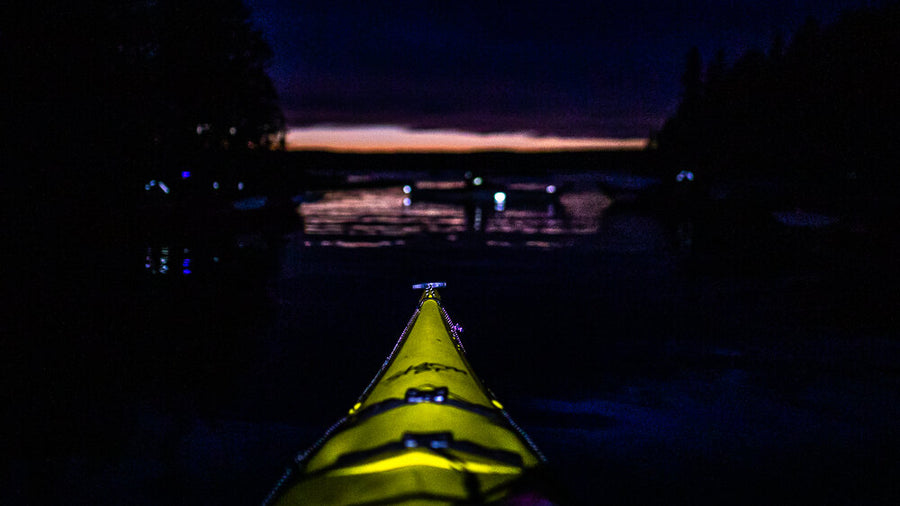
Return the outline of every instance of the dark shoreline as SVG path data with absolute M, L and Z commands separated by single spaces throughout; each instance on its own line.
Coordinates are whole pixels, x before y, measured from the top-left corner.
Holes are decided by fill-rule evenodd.
M 305 237 L 289 227 L 263 230 L 266 218 L 201 236 L 174 226 L 149 236 L 126 214 L 105 218 L 102 206 L 80 215 L 76 195 L 66 205 L 33 202 L 44 218 L 29 242 L 20 242 L 19 282 L 6 286 L 16 318 L 8 321 L 7 373 L 13 395 L 7 414 L 20 424 L 7 446 L 11 471 L 3 498 L 10 503 L 77 501 L 150 504 L 217 500 L 228 505 L 259 501 L 281 473 L 282 464 L 317 439 L 364 387 L 401 329 L 415 300 L 409 284 L 438 278 L 451 284 L 444 294 L 448 310 L 466 329 L 463 335 L 473 366 L 550 458 L 563 486 L 584 504 L 603 496 L 616 502 L 685 504 L 850 501 L 890 503 L 899 493 L 889 482 L 898 467 L 889 458 L 900 444 L 892 424 L 898 414 L 897 327 L 892 296 L 898 275 L 887 246 L 893 239 L 843 223 L 820 229 L 783 227 L 773 220 L 770 207 L 741 199 L 701 201 L 694 211 L 692 249 L 680 252 L 673 232 L 682 216 L 667 211 L 672 204 L 655 193 L 625 193 L 605 213 L 597 235 L 576 246 L 549 251 L 488 247 L 476 241 L 448 248 L 443 236 L 424 236 L 400 246 L 365 250 L 303 245 Z M 152 276 L 142 267 L 147 246 L 172 248 L 173 262 L 188 247 L 199 265 L 191 276 Z M 326 155 L 338 175 L 352 173 L 341 156 Z M 343 191 L 356 183 L 321 180 L 322 187 Z M 237 248 L 235 234 L 250 239 Z M 364 171 L 366 156 L 355 160 Z

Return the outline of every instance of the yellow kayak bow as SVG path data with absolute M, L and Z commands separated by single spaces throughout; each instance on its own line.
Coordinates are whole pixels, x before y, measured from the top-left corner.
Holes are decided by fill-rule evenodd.
M 443 282 L 413 286 L 425 290 L 412 318 L 378 373 L 346 416 L 336 424 L 310 449 L 297 457 L 264 504 L 277 506 L 317 504 L 472 504 L 524 500 L 533 505 L 531 494 L 521 495 L 523 479 L 544 463 L 544 457 L 477 377 L 466 359 L 458 331 L 443 308 L 437 290 Z

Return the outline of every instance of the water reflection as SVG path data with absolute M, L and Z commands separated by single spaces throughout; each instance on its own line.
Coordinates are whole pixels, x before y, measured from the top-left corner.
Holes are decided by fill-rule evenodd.
M 549 249 L 571 246 L 598 232 L 603 212 L 612 202 L 597 190 L 573 191 L 560 195 L 554 185 L 553 192 L 547 192 L 545 185 L 540 187 L 539 198 L 528 197 L 527 190 L 517 188 L 506 192 L 492 192 L 486 199 L 457 187 L 446 187 L 433 183 L 417 183 L 415 189 L 409 185 L 375 188 L 353 188 L 327 192 L 318 201 L 301 203 L 298 208 L 304 224 L 305 246 L 368 247 L 390 247 L 416 245 L 454 245 L 477 244 L 492 247 L 515 247 Z M 423 188 L 431 191 L 423 194 Z
M 217 240 L 202 236 L 190 237 L 183 237 L 177 240 L 162 240 L 147 244 L 143 251 L 144 260 L 143 269 L 146 274 L 167 277 L 189 277 L 198 276 L 203 277 L 209 274 L 216 274 L 224 270 L 231 272 L 238 270 L 243 271 L 261 266 L 272 247 L 271 240 L 260 234 L 250 233 L 246 234 L 236 234 L 225 239 Z
M 216 254 L 205 254 L 198 258 L 196 253 L 187 247 L 155 246 L 147 246 L 145 249 L 144 268 L 147 273 L 157 275 L 187 276 L 192 275 L 197 265 L 203 266 L 204 270 L 209 270 L 211 264 L 219 263 L 220 257 Z

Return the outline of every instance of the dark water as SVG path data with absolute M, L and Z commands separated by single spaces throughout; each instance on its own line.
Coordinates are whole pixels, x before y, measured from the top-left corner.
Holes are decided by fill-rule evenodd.
M 596 176 L 570 175 L 544 180 L 509 178 L 509 198 L 500 209 L 495 201 L 419 200 L 403 191 L 403 181 L 302 195 L 295 214 L 155 227 L 139 241 L 72 252 L 84 270 L 68 271 L 56 290 L 27 294 L 10 304 L 15 309 L 53 308 L 21 324 L 29 342 L 11 347 L 9 420 L 14 420 L 2 502 L 9 504 L 257 504 L 277 479 L 287 461 L 314 442 L 357 399 L 406 324 L 418 297 L 411 283 L 445 280 L 444 305 L 461 325 L 471 364 L 548 457 L 562 489 L 577 503 L 700 504 L 888 503 L 897 500 L 900 398 L 897 363 L 900 353 L 886 281 L 833 246 L 833 229 L 789 228 L 745 210 L 721 213 L 730 225 L 685 220 L 631 204 L 628 193 L 612 198 L 599 191 Z

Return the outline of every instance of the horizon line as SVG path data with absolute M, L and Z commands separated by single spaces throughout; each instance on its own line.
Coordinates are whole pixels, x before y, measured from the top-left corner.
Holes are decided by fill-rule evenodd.
M 497 151 L 520 152 L 587 151 L 612 150 L 643 150 L 649 142 L 649 138 L 581 137 L 543 136 L 527 131 L 513 132 L 479 133 L 453 129 L 413 129 L 405 126 L 388 124 L 352 125 L 321 124 L 303 127 L 289 127 L 285 137 L 286 150 L 291 151 L 325 151 L 341 153 L 471 153 Z

